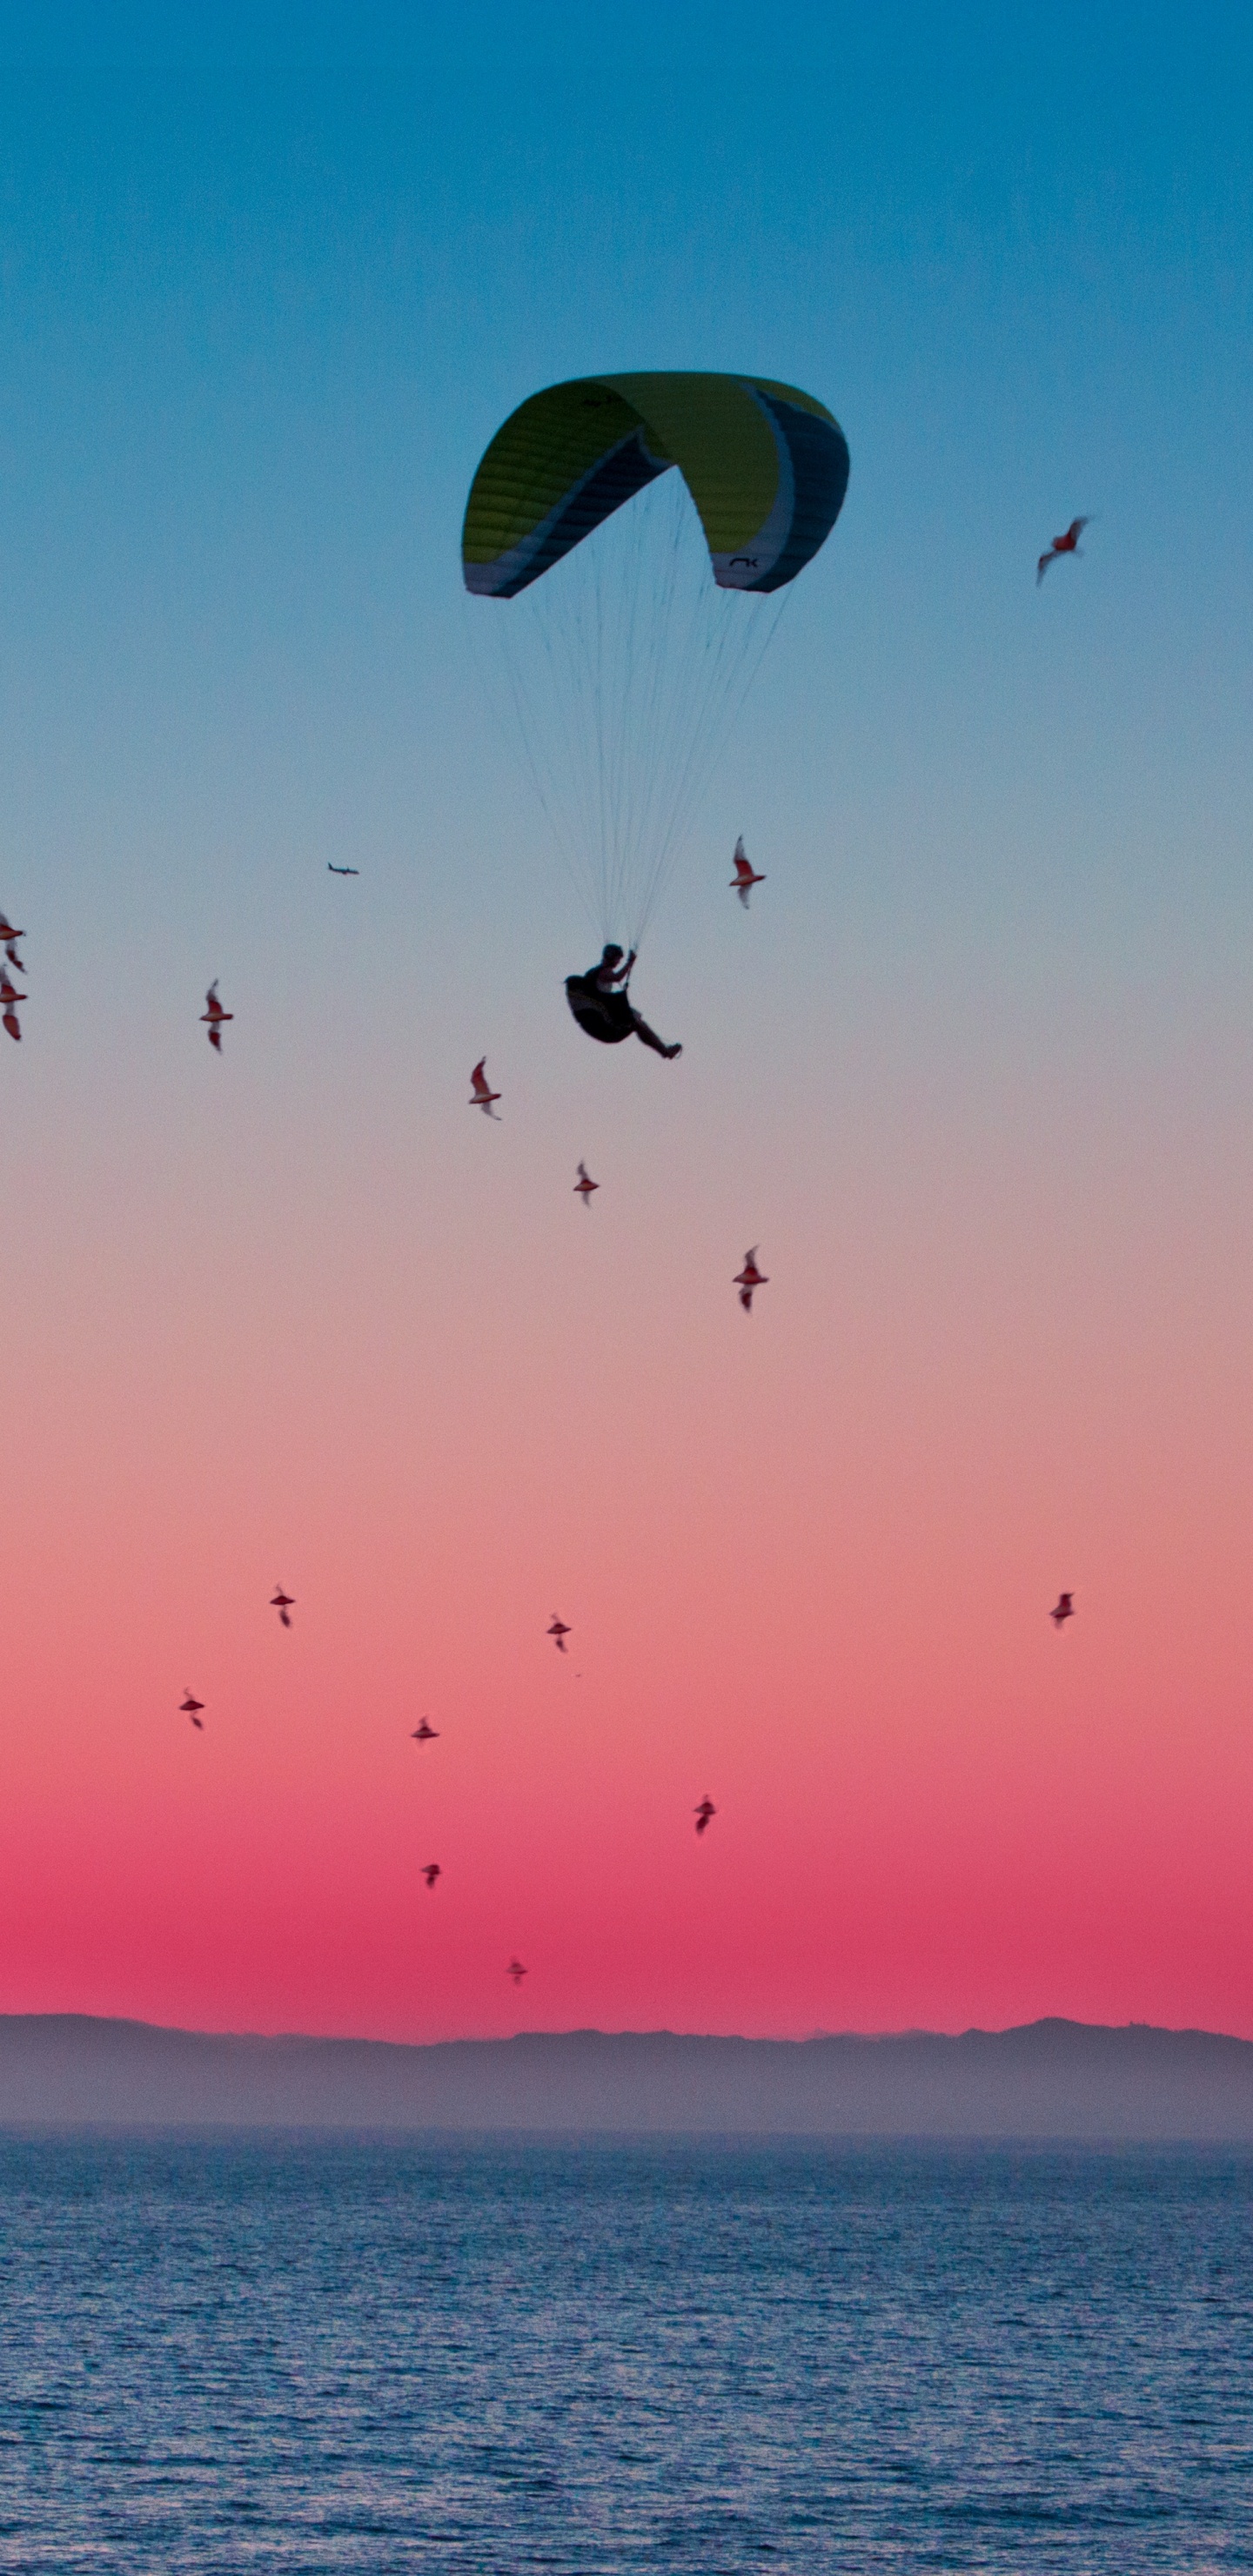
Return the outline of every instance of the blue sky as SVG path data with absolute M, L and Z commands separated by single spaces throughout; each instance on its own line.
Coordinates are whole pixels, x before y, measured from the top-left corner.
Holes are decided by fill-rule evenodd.
M 624 22 L 576 8 L 137 10 L 3 12 L 0 211 L 8 354 L 0 410 L 2 900 L 55 923 L 56 971 L 40 1007 L 56 1043 L 30 1152 L 98 1057 L 101 996 L 125 1010 L 130 1046 L 111 1050 L 111 1136 L 123 1139 L 191 993 L 220 971 L 244 1005 L 281 996 L 294 1037 L 273 1070 L 297 1133 L 311 1053 L 368 1020 L 398 1082 L 436 1080 L 467 1051 L 525 1045 L 539 1087 L 568 1078 L 549 1048 L 556 981 L 586 944 L 511 747 L 484 715 L 456 570 L 457 529 L 472 466 L 502 415 L 537 384 L 594 367 L 745 365 L 808 385 L 838 413 L 852 446 L 851 492 L 833 541 L 798 589 L 744 729 L 651 939 L 645 1003 L 738 1083 L 747 1011 L 775 1033 L 754 1074 L 784 1125 L 795 1055 L 837 1094 L 869 1064 L 868 1093 L 979 1137 L 999 1095 L 1073 1118 L 1089 1065 L 1108 1109 L 1155 1078 L 1183 1087 L 1198 1119 L 1242 1115 L 1248 943 L 1250 560 L 1247 412 L 1250 281 L 1249 21 L 1239 10 L 644 7 Z M 725 905 L 726 850 L 740 828 L 773 871 L 749 970 Z M 1096 513 L 1084 560 L 1033 589 L 1035 555 L 1077 509 Z M 365 865 L 356 914 L 325 906 L 327 857 Z
M 1250 513 L 1246 462 L 1250 283 L 1249 22 L 1240 11 L 642 8 L 625 23 L 571 8 L 148 10 L 100 7 L 3 13 L 0 220 L 8 348 L 0 417 L 6 895 L 38 876 L 55 896 L 69 1032 L 147 947 L 153 987 L 256 967 L 327 1006 L 354 952 L 295 896 L 327 857 L 369 859 L 374 913 L 362 963 L 447 1029 L 536 1006 L 584 936 L 549 860 L 527 781 L 486 719 L 468 649 L 455 546 L 468 475 L 499 418 L 536 384 L 594 367 L 746 365 L 807 384 L 837 411 L 853 450 L 851 491 L 835 540 L 798 593 L 732 764 L 652 942 L 653 1002 L 664 1027 L 734 966 L 705 892 L 736 829 L 789 860 L 761 941 L 781 1004 L 796 987 L 930 1049 L 938 1025 L 991 985 L 1023 1030 L 1140 1013 L 1146 982 L 1161 1013 L 1240 1006 L 1248 932 Z M 1032 589 L 1035 554 L 1076 509 L 1096 513 L 1085 562 Z
M 465 844 L 487 828 L 451 568 L 467 475 L 498 418 L 537 383 L 599 365 L 751 365 L 814 386 L 843 419 L 855 461 L 837 554 L 798 598 L 791 658 L 777 670 L 769 809 L 825 833 L 833 798 L 854 827 L 930 843 L 911 901 L 969 871 L 992 906 L 1020 901 L 986 844 L 1023 831 L 1046 797 L 1059 896 L 1091 857 L 1068 846 L 1096 783 L 1148 832 L 1205 814 L 1209 842 L 1226 850 L 1244 812 L 1249 529 L 1244 475 L 1250 221 L 1247 23 L 1236 10 L 1062 12 L 643 9 L 622 28 L 589 11 L 40 11 L 40 52 L 81 74 L 18 73 L 7 91 L 1 229 L 9 335 L 4 425 L 11 815 L 19 830 L 76 837 L 110 808 L 128 840 L 176 828 Z M 1076 508 L 1095 510 L 1084 632 L 1068 633 L 1069 594 L 1022 605 L 1018 572 Z

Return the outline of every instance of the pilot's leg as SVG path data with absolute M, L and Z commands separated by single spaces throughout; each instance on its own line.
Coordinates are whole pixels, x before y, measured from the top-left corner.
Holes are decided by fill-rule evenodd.
M 668 1060 L 675 1058 L 682 1050 L 679 1043 L 667 1045 L 647 1024 L 632 1006 L 631 1015 L 635 1033 L 642 1042 Z

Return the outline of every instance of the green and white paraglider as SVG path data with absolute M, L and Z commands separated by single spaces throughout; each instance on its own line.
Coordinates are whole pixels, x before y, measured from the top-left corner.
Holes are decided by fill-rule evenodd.
M 475 638 L 493 694 L 511 706 L 557 849 L 602 943 L 625 939 L 633 960 L 675 859 L 696 801 L 725 745 L 795 578 L 825 542 L 845 498 L 849 448 L 835 419 L 811 394 L 769 379 L 725 374 L 657 373 L 582 378 L 535 393 L 502 424 L 480 461 L 468 497 L 462 537 L 463 582 L 474 603 Z M 607 1044 L 638 1033 L 665 1052 L 630 1009 L 619 948 L 566 988 L 580 1024 Z

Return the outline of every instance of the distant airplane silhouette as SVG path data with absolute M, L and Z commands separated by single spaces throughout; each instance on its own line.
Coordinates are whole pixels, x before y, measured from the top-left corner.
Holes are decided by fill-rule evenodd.
M 433 1891 L 439 1878 L 442 1873 L 440 1864 L 433 1862 L 423 1866 L 422 1873 L 429 1891 Z
M 1067 1591 L 1060 1593 L 1057 1604 L 1049 1615 L 1058 1630 L 1065 1621 L 1074 1615 L 1072 1592 Z
M 519 1987 L 522 1980 L 529 1971 L 514 1957 L 510 1962 L 505 1973 L 512 1979 L 515 1989 Z
M 203 1731 L 202 1722 L 199 1713 L 204 1704 L 194 1697 L 188 1688 L 180 1705 L 180 1712 L 188 1715 L 193 1725 L 199 1731 Z
M 1055 538 L 1050 547 L 1038 560 L 1037 571 L 1037 587 L 1041 583 L 1049 566 L 1064 555 L 1080 553 L 1078 539 L 1090 521 L 1089 517 L 1081 516 L 1073 520 L 1065 534 Z
M 291 1629 L 292 1623 L 288 1614 L 294 1603 L 292 1596 L 287 1596 L 280 1583 L 269 1605 L 278 1609 L 281 1622 L 285 1628 Z
M 760 1273 L 756 1260 L 757 1245 L 747 1253 L 744 1267 L 733 1283 L 739 1287 L 740 1295 L 739 1301 L 744 1310 L 751 1313 L 754 1289 L 769 1283 L 765 1275 Z
M 575 1193 L 580 1195 L 585 1208 L 590 1204 L 590 1196 L 599 1186 L 587 1173 L 584 1163 L 580 1160 L 577 1166 L 578 1178 L 574 1186 Z
M 712 1801 L 706 1796 L 695 1811 L 696 1821 L 695 1830 L 698 1837 L 703 1835 L 717 1811 Z
M 730 881 L 732 889 L 737 892 L 743 908 L 748 909 L 751 889 L 755 885 L 766 881 L 764 876 L 754 872 L 745 854 L 742 836 L 737 841 L 734 855 L 735 877 Z
M 224 1023 L 233 1019 L 234 1014 L 224 1011 L 218 998 L 216 978 L 206 994 L 207 1009 L 200 1019 L 207 1024 L 210 1045 L 220 1054 L 221 1050 L 221 1028 Z
M 571 1631 L 567 1624 L 561 1621 L 558 1615 L 554 1613 L 550 1624 L 545 1633 L 554 1639 L 557 1649 L 564 1654 L 568 1652 L 564 1640 Z
M 438 1740 L 439 1731 L 432 1728 L 425 1716 L 418 1727 L 412 1731 L 412 1740 L 423 1742 Z
M 358 876 L 360 872 L 357 868 L 348 866 L 337 866 L 333 863 L 328 862 L 328 871 L 344 877 L 350 876 L 354 877 Z
M 486 1057 L 482 1057 L 471 1074 L 472 1096 L 469 1105 L 481 1108 L 489 1118 L 495 1119 L 495 1111 L 491 1105 L 503 1095 L 490 1089 L 485 1073 Z

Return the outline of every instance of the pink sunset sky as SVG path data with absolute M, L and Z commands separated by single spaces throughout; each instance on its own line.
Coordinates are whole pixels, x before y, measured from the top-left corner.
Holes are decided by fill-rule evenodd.
M 785 118 L 765 60 L 692 119 L 695 36 L 606 67 L 594 51 L 478 75 L 474 13 L 430 63 L 295 84 L 190 73 L 18 81 L 3 111 L 13 181 L 2 219 L 15 331 L 4 474 L 4 909 L 27 933 L 21 1047 L 3 1043 L 4 1793 L 0 1803 L 0 2008 L 424 2039 L 582 2025 L 769 2033 L 1005 2024 L 1047 2013 L 1253 2031 L 1250 1283 L 1249 504 L 1231 311 L 1248 269 L 1247 170 L 1216 50 L 1138 57 L 1116 139 L 1083 109 L 1023 159 L 1041 68 L 1029 45 L 919 67 L 822 48 Z M 496 423 L 537 385 L 601 366 L 754 366 L 813 388 L 844 423 L 854 461 L 846 511 L 798 592 L 641 960 L 638 1000 L 684 1057 L 590 1047 L 564 1013 L 560 984 L 591 944 L 553 864 L 543 815 L 478 693 L 456 560 L 463 492 Z M 1095 514 L 1083 556 L 1034 589 L 1035 555 L 1077 508 Z M 737 831 L 768 878 L 743 914 L 726 884 Z M 216 1060 L 197 1019 L 212 975 L 234 1017 Z M 470 1113 L 468 1071 L 485 1049 L 502 1123 Z M 731 1282 L 752 1242 L 770 1281 L 745 1317 Z M 1185 557 L 1157 545 L 1166 503 L 1193 524 Z M 640 219 L 631 263 L 612 251 L 626 187 Z M 572 1193 L 580 1156 L 601 1185 L 589 1210 Z

